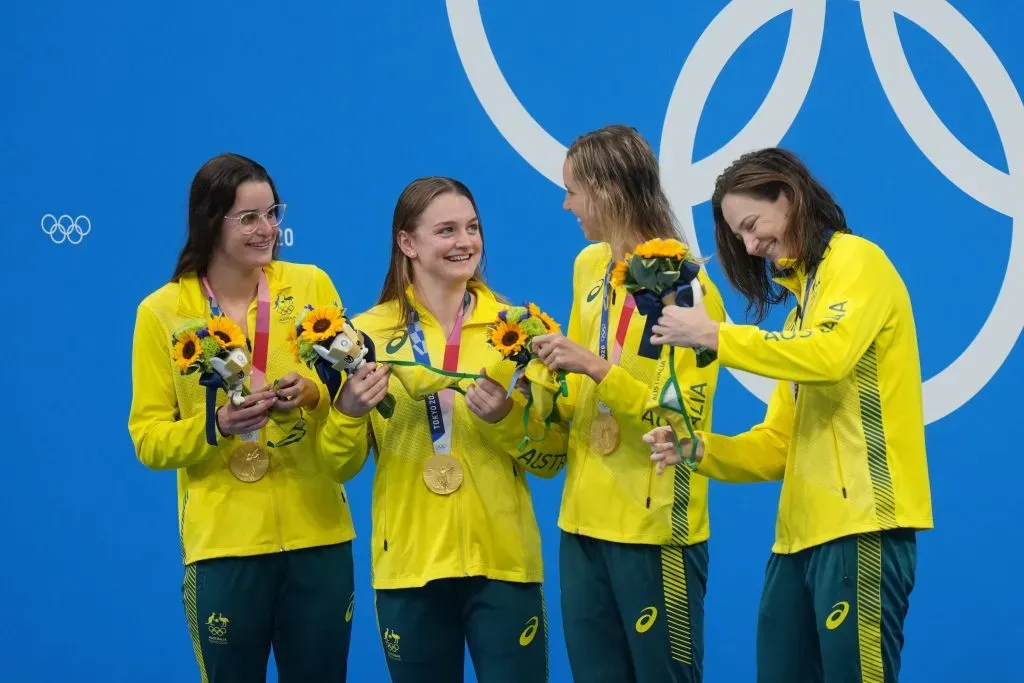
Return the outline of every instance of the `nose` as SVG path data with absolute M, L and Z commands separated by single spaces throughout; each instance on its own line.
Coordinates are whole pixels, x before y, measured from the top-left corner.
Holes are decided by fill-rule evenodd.
M 571 211 L 570 200 L 568 193 L 567 192 L 563 200 L 563 209 L 567 211 Z
M 759 255 L 758 251 L 760 247 L 760 241 L 752 235 L 748 234 L 743 237 L 745 249 L 749 255 Z

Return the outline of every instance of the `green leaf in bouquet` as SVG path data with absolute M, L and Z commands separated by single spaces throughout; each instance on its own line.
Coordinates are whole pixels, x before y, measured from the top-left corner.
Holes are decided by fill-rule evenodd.
M 680 275 L 678 271 L 665 271 L 656 274 L 655 277 L 656 286 L 651 288 L 655 291 L 662 292 L 677 283 Z

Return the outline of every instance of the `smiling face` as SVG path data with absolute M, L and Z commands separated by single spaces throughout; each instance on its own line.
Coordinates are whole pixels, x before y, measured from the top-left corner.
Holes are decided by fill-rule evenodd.
M 232 263 L 240 269 L 254 269 L 267 265 L 272 261 L 274 248 L 277 237 L 277 229 L 265 214 L 276 204 L 273 190 L 268 183 L 260 181 L 245 181 L 236 188 L 234 203 L 223 220 L 219 243 L 214 247 L 217 258 Z
M 412 264 L 413 281 L 432 281 L 454 285 L 467 283 L 477 271 L 480 264 L 483 245 L 479 219 L 471 201 L 463 195 L 453 192 L 446 192 L 434 198 L 418 218 L 415 230 L 398 232 L 398 246 Z
M 747 254 L 769 260 L 778 268 L 781 259 L 794 257 L 789 233 L 790 200 L 785 192 L 780 192 L 774 201 L 756 197 L 743 193 L 727 193 L 722 197 L 721 206 L 722 214 L 733 236 L 742 243 Z

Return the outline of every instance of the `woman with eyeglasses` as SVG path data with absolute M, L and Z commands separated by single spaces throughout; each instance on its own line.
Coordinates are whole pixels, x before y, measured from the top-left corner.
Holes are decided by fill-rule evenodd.
M 194 176 L 189 199 L 187 238 L 170 281 L 146 297 L 138 307 L 133 342 L 133 396 L 128 425 L 139 460 L 150 469 L 176 471 L 179 524 L 184 562 L 183 603 L 202 681 L 225 683 L 265 681 L 271 647 L 281 683 L 334 683 L 345 680 L 354 597 L 351 541 L 355 535 L 344 489 L 332 480 L 316 455 L 316 433 L 332 403 L 326 389 L 294 355 L 289 340 L 304 305 L 341 305 L 331 279 L 317 267 L 277 261 L 280 224 L 285 210 L 271 178 L 261 164 L 236 154 L 222 154 L 207 161 Z M 199 373 L 182 373 L 201 345 L 241 339 L 249 359 L 248 395 L 237 405 L 220 389 L 208 411 L 207 387 L 200 383 Z M 193 322 L 211 320 L 209 337 L 198 339 L 180 331 Z
M 390 361 L 417 362 L 446 371 L 475 374 L 502 361 L 499 352 L 488 344 L 488 327 L 507 306 L 482 280 L 483 233 L 474 198 L 465 184 L 450 178 L 430 177 L 413 181 L 399 197 L 393 216 L 391 261 L 377 306 L 354 318 L 354 326 L 372 338 L 380 365 L 366 364 L 345 383 L 321 433 L 321 450 L 339 481 L 348 481 L 366 465 L 369 450 L 374 450 L 372 562 L 378 625 L 391 680 L 395 683 L 462 683 L 467 645 L 479 683 L 542 683 L 547 680 L 547 627 L 542 589 L 543 573 L 540 538 L 526 475 L 552 478 L 564 467 L 564 432 L 555 429 L 544 438 L 541 425 L 531 423 L 530 433 L 539 440 L 520 451 L 524 410 L 491 378 L 478 379 L 463 395 L 446 388 L 422 400 L 414 400 L 386 365 Z M 386 420 L 374 409 L 390 390 L 395 400 L 394 414 Z
M 711 202 L 719 257 L 728 279 L 746 298 L 757 323 L 750 325 L 711 320 L 702 308 L 667 307 L 654 328 L 656 344 L 717 349 L 720 364 L 777 380 L 763 423 L 735 437 L 697 431 L 699 473 L 728 482 L 782 481 L 774 544 L 767 565 L 757 624 L 757 680 L 762 683 L 797 681 L 897 681 L 899 676 L 904 624 L 916 573 L 916 532 L 933 526 L 926 452 L 919 353 L 911 298 L 896 268 L 879 246 L 851 232 L 842 209 L 798 157 L 787 150 L 768 148 L 742 155 L 718 177 Z M 643 437 L 651 446 L 651 458 L 663 464 L 678 462 L 680 456 L 667 428 L 658 428 Z M 758 329 L 772 306 L 795 298 L 781 330 Z M 687 452 L 694 444 L 684 435 L 677 435 Z

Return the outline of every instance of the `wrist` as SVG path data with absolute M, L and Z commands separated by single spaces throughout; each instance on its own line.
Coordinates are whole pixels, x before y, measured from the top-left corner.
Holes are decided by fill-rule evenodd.
M 612 365 L 608 360 L 598 356 L 592 356 L 591 362 L 587 366 L 586 373 L 596 384 L 600 384 L 611 369 Z
M 713 351 L 718 351 L 718 343 L 721 324 L 715 321 L 712 321 L 708 328 L 707 332 L 703 336 L 704 338 L 701 345 Z

